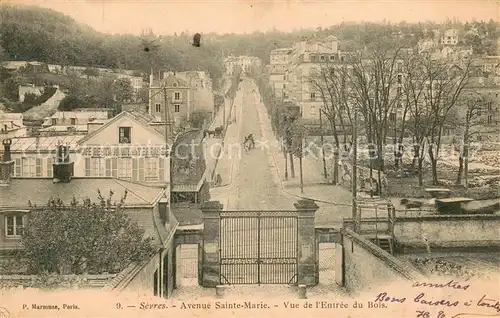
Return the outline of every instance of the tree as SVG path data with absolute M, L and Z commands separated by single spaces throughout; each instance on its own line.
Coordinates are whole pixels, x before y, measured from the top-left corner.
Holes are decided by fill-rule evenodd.
M 307 135 L 307 128 L 302 124 L 297 121 L 295 121 L 290 127 L 291 140 L 290 155 L 293 155 L 299 159 L 300 181 L 301 193 L 304 193 L 303 170 L 302 161 L 305 155 L 303 146 Z
M 370 178 L 372 178 L 372 171 L 374 164 L 377 168 L 378 172 L 378 184 L 382 184 L 382 173 L 384 170 L 385 141 L 388 136 L 389 127 L 394 124 L 391 119 L 390 116 L 394 111 L 399 100 L 397 89 L 398 85 L 397 81 L 397 77 L 400 73 L 397 66 L 401 59 L 401 48 L 397 46 L 397 43 L 389 42 L 379 39 L 379 42 L 374 45 L 370 53 L 363 53 L 353 58 L 349 65 L 352 67 L 352 75 L 348 78 L 349 87 L 349 97 L 353 102 L 353 106 L 360 110 L 365 124 L 368 140 L 368 145 L 370 160 Z
M 353 118 L 352 113 L 353 109 L 352 101 L 349 97 L 349 78 L 352 68 L 346 63 L 323 63 L 319 69 L 313 69 L 309 78 L 312 88 L 319 93 L 324 105 L 320 110 L 326 117 L 332 130 L 335 143 L 334 156 L 333 183 L 337 184 L 339 176 L 338 166 L 340 146 L 340 135 L 343 134 L 343 140 L 344 150 L 348 150 L 347 145 L 352 143 L 348 132 L 353 123 Z
M 426 137 L 428 146 L 427 150 L 431 164 L 433 185 L 438 185 L 437 160 L 438 162 L 442 141 L 443 131 L 450 127 L 446 119 L 459 100 L 462 92 L 468 82 L 470 73 L 470 67 L 472 59 L 468 58 L 458 64 L 446 59 L 435 59 L 428 55 L 423 60 L 423 69 L 426 80 L 426 88 L 424 96 L 424 103 L 429 115 L 427 119 L 429 127 Z
M 133 98 L 134 93 L 132 85 L 130 79 L 126 78 L 118 78 L 113 81 L 113 91 L 115 96 L 116 101 L 122 102 L 129 101 Z
M 63 274 L 78 274 L 87 273 L 91 274 L 110 273 L 116 273 L 122 270 L 131 262 L 141 261 L 152 255 L 154 251 L 151 238 L 144 238 L 144 232 L 136 223 L 132 221 L 124 211 L 124 206 L 127 193 L 117 202 L 112 201 L 113 192 L 105 199 L 98 190 L 98 202 L 92 203 L 88 198 L 80 203 L 73 199 L 71 203 L 67 205 L 57 198 L 51 198 L 45 208 L 32 207 L 22 238 L 25 249 L 23 255 L 28 260 L 28 273 L 33 274 L 39 274 L 45 272 Z
M 76 108 L 82 108 L 86 107 L 86 102 L 80 98 L 76 96 L 72 95 L 66 95 L 60 102 L 58 106 L 58 109 L 62 111 L 70 111 Z
M 195 110 L 190 114 L 189 119 L 189 125 L 194 128 L 203 128 L 203 127 L 211 117 L 211 113 L 209 111 L 203 110 Z

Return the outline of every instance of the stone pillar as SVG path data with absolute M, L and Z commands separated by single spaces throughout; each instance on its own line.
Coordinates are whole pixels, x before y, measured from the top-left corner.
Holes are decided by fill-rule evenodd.
M 203 287 L 215 287 L 220 284 L 220 253 L 219 249 L 220 237 L 220 213 L 224 206 L 218 201 L 208 201 L 201 207 L 204 227 L 203 232 L 202 264 L 202 276 L 201 281 Z
M 313 200 L 307 199 L 303 200 L 300 200 L 296 203 L 294 205 L 298 212 L 298 285 L 314 286 L 319 283 L 319 273 L 318 275 L 319 265 L 316 259 L 316 254 L 317 246 L 315 234 L 315 213 L 318 207 Z

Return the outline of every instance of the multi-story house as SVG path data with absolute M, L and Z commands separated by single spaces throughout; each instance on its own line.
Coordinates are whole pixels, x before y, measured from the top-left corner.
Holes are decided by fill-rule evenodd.
M 292 48 L 285 48 L 281 49 L 275 49 L 271 51 L 270 58 L 270 64 L 268 68 L 269 74 L 269 80 L 274 90 L 276 97 L 288 98 L 284 94 L 286 87 L 287 80 L 286 78 L 287 68 L 290 61 L 290 57 L 292 52 Z
M 323 102 L 318 91 L 311 82 L 311 78 L 320 68 L 322 64 L 331 63 L 344 60 L 338 49 L 338 39 L 334 36 L 330 36 L 324 39 L 304 40 L 295 44 L 292 48 L 289 65 L 287 69 L 287 75 L 288 83 L 286 84 L 285 93 L 292 102 L 296 103 L 299 107 L 302 118 L 314 119 L 319 118 L 319 112 L 323 104 Z
M 172 132 L 174 127 L 179 127 L 182 119 L 186 118 L 188 121 L 190 115 L 194 109 L 193 96 L 193 90 L 187 81 L 185 81 L 176 75 L 176 72 L 167 72 L 162 79 L 155 79 L 151 73 L 150 77 L 149 98 L 148 114 L 157 119 L 157 121 L 167 122 L 170 128 L 169 128 Z
M 74 155 L 67 156 L 69 150 L 66 145 L 52 143 L 50 150 L 57 152 L 56 159 L 46 166 L 51 174 L 40 177 L 34 175 L 30 178 L 11 178 L 12 171 L 20 169 L 11 161 L 9 144 L 5 143 L 0 162 L 0 249 L 4 260 L 8 255 L 3 252 L 25 249 L 22 239 L 23 229 L 29 220 L 29 215 L 36 209 L 44 209 L 51 198 L 57 197 L 68 205 L 75 198 L 79 203 L 86 199 L 98 201 L 98 189 L 105 197 L 109 193 L 114 193 L 114 199 L 118 200 L 126 193 L 126 203 L 123 211 L 144 230 L 145 237 L 151 238 L 154 251 L 149 260 L 140 264 L 131 263 L 120 273 L 109 283 L 108 288 L 118 291 L 133 292 L 140 296 L 157 296 L 168 298 L 175 287 L 175 252 L 173 239 L 178 223 L 170 207 L 169 187 L 154 187 L 114 178 L 110 173 L 105 176 L 83 177 L 75 177 L 78 163 L 73 161 Z M 16 260 L 16 272 L 24 273 L 27 266 L 22 260 Z M 111 134 L 110 127 L 103 127 L 103 132 L 93 137 L 98 139 Z M 119 124 L 125 124 L 123 116 Z M 33 172 L 40 171 L 38 167 Z
M 84 134 L 89 132 L 89 125 L 91 130 L 94 127 L 108 120 L 109 116 L 108 111 L 97 110 L 93 111 L 89 110 L 82 110 L 80 111 L 58 111 L 51 116 L 45 118 L 41 128 L 37 131 L 42 135 L 52 135 L 73 133 L 80 134 Z
M 176 76 L 184 81 L 188 84 L 191 89 L 192 95 L 193 110 L 203 110 L 212 113 L 214 110 L 214 95 L 212 87 L 212 80 L 208 74 L 202 71 L 188 71 L 184 72 L 176 72 Z
M 458 31 L 457 29 L 449 29 L 445 31 L 441 37 L 441 44 L 444 45 L 457 45 L 459 40 Z
M 170 156 L 165 156 L 166 150 L 166 140 L 164 136 L 165 124 L 156 122 L 153 117 L 143 114 L 128 112 L 123 112 L 104 123 L 98 122 L 87 135 L 79 134 L 63 136 L 13 138 L 10 149 L 11 157 L 14 162 L 13 178 L 51 178 L 53 174 L 52 166 L 55 159 L 55 150 L 58 144 L 68 145 L 70 150 L 70 158 L 74 165 L 74 178 L 115 178 L 140 183 L 163 187 L 169 184 L 170 176 Z

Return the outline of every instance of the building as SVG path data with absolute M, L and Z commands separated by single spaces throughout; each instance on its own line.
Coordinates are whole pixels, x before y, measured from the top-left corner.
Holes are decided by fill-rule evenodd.
M 319 118 L 319 112 L 323 104 L 319 93 L 311 82 L 311 76 L 320 69 L 321 65 L 328 63 L 342 62 L 344 58 L 338 49 L 338 39 L 334 36 L 330 36 L 323 39 L 319 39 L 305 40 L 295 43 L 290 54 L 290 60 L 286 75 L 288 82 L 286 85 L 285 92 L 289 99 L 299 106 L 302 118 L 309 119 L 314 119 Z
M 193 111 L 206 111 L 212 113 L 214 110 L 214 95 L 212 86 L 212 80 L 210 77 L 210 75 L 205 72 L 201 71 L 187 71 L 183 72 L 176 72 L 176 76 L 182 80 L 186 82 L 191 89 L 192 95 Z M 167 72 L 164 77 L 169 73 Z
M 23 114 L 17 113 L 7 113 L 0 110 L 0 142 L 5 139 L 13 138 L 18 137 L 23 137 L 27 135 L 27 129 L 25 125 L 24 127 L 23 120 Z
M 54 171 L 53 177 L 26 179 L 10 179 L 11 170 L 14 166 L 8 155 L 9 151 L 7 146 L 4 150 L 4 156 L 0 166 L 1 173 L 0 202 L 0 251 L 4 252 L 23 248 L 21 236 L 22 229 L 26 224 L 29 213 L 35 209 L 44 207 L 51 198 L 58 197 L 65 203 L 70 202 L 74 198 L 80 202 L 87 198 L 96 201 L 98 197 L 98 189 L 104 194 L 112 192 L 119 198 L 127 193 L 124 210 L 132 220 L 137 222 L 140 227 L 145 230 L 145 237 L 151 237 L 156 251 L 144 264 L 132 264 L 116 276 L 108 285 L 108 289 L 134 291 L 140 296 L 161 296 L 168 299 L 175 285 L 175 278 L 173 266 L 174 260 L 173 236 L 178 223 L 170 209 L 169 198 L 169 188 L 157 188 L 108 177 L 101 178 L 97 177 L 83 178 L 72 177 L 74 164 L 69 157 L 63 155 L 52 163 L 51 171 Z M 58 153 L 64 153 L 68 149 L 62 145 L 58 145 Z
M 441 37 L 441 44 L 444 45 L 453 45 L 451 46 L 457 45 L 459 40 L 458 31 L 457 29 L 449 29 L 445 31 Z
M 33 85 L 29 85 L 25 86 L 24 85 L 20 85 L 18 89 L 18 98 L 21 103 L 24 101 L 26 94 L 30 94 L 34 95 L 38 97 L 39 96 L 43 94 L 44 88 L 43 86 L 37 86 Z
M 286 48 L 282 49 L 276 49 L 272 50 L 270 55 L 269 76 L 269 80 L 275 92 L 275 96 L 285 98 L 288 97 L 283 95 L 286 89 L 287 77 L 286 79 L 287 68 L 290 61 L 290 57 L 292 52 L 292 48 Z
M 38 130 L 41 135 L 52 135 L 72 133 L 81 134 L 85 134 L 94 127 L 103 123 L 108 120 L 109 115 L 107 111 L 95 111 L 83 110 L 81 111 L 58 111 L 51 116 L 45 118 L 41 129 Z
M 153 117 L 143 114 L 127 112 L 123 112 L 104 123 L 96 122 L 95 127 L 91 126 L 88 134 L 77 134 L 62 136 L 13 138 L 11 148 L 11 156 L 15 163 L 13 178 L 49 178 L 53 176 L 52 166 L 55 159 L 55 150 L 58 144 L 68 145 L 70 150 L 70 158 L 74 165 L 74 177 L 79 178 L 112 178 L 162 187 L 166 187 L 170 182 L 170 157 L 165 155 L 166 151 L 165 146 L 166 142 L 164 137 L 165 123 L 155 123 Z
M 155 79 L 152 73 L 150 76 L 149 99 L 148 114 L 156 118 L 156 120 L 168 123 L 172 130 L 181 126 L 181 121 L 188 120 L 191 113 L 195 110 L 194 95 L 195 95 L 194 90 L 189 83 L 181 78 L 186 76 L 177 76 L 177 72 L 166 72 L 163 77 L 163 79 Z
M 239 57 L 232 56 L 228 56 L 224 61 L 226 71 L 229 75 L 233 75 L 236 69 L 239 68 L 242 72 L 244 74 L 248 73 L 253 67 L 261 67 L 262 63 L 260 59 L 256 57 L 250 56 L 237 56 Z

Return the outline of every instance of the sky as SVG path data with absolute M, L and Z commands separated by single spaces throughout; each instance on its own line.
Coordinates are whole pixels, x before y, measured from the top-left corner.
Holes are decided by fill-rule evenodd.
M 0 0 L 0 2 L 34 5 L 53 9 L 73 17 L 76 21 L 84 23 L 101 32 L 139 34 L 145 29 L 151 29 L 156 34 L 171 34 L 186 31 L 190 33 L 250 33 L 256 31 L 266 31 L 274 28 L 281 31 L 291 31 L 295 29 L 325 27 L 345 21 L 371 21 L 375 22 L 388 21 L 395 23 L 402 21 L 415 22 L 428 20 L 442 22 L 447 18 L 465 21 L 474 19 L 488 21 L 492 19 L 500 22 L 500 0 L 320 0 L 312 1 L 290 0 L 165 0 Z

